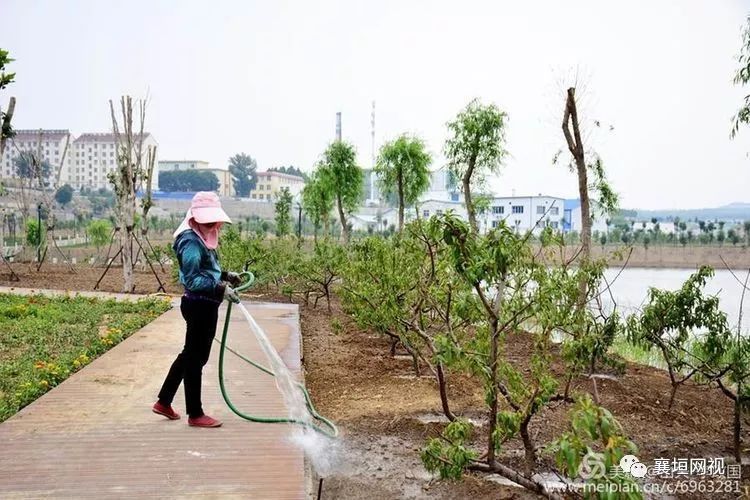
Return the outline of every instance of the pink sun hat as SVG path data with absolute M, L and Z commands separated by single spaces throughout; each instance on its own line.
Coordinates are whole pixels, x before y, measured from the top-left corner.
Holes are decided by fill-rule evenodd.
M 200 224 L 207 224 L 219 222 L 226 223 L 231 223 L 231 220 L 222 208 L 219 198 L 214 192 L 201 192 L 196 193 L 192 200 L 190 211 L 193 219 Z

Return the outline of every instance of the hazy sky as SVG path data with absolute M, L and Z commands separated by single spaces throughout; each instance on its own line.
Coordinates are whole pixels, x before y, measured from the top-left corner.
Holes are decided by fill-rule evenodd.
M 11 51 L 18 79 L 0 98 L 18 98 L 14 125 L 18 128 L 68 128 L 76 134 L 110 129 L 107 100 L 125 93 L 151 97 L 146 125 L 160 143 L 159 159 L 204 159 L 223 166 L 232 154 L 243 151 L 255 157 L 260 168 L 292 164 L 309 171 L 334 135 L 336 110 L 343 113 L 343 136 L 356 145 L 362 166 L 371 166 L 370 114 L 372 101 L 376 100 L 376 145 L 405 131 L 422 136 L 435 156 L 435 166 L 441 165 L 447 123 L 473 96 L 496 104 L 509 113 L 508 145 L 511 155 L 493 187 L 498 194 L 577 196 L 576 178 L 562 165 L 552 166 L 552 157 L 565 143 L 560 129 L 564 89 L 577 75 L 588 125 L 599 119 L 604 126 L 590 135 L 590 144 L 600 153 L 624 208 L 694 208 L 750 200 L 750 129 L 729 141 L 730 120 L 744 93 L 731 83 L 743 20 L 750 11 L 750 3 L 732 0 L 530 1 L 263 1 L 56 1 L 0 0 L 0 46 Z

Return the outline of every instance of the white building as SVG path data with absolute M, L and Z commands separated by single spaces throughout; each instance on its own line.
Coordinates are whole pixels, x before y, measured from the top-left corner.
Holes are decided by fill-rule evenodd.
M 563 228 L 564 232 L 574 231 L 579 233 L 582 229 L 582 217 L 580 203 L 580 199 L 573 199 L 571 200 L 564 200 L 565 208 L 565 212 L 563 224 Z M 608 233 L 608 227 L 605 218 L 597 215 L 597 210 L 592 206 L 593 217 L 592 228 L 592 232 L 597 231 L 601 233 Z
M 383 231 L 393 226 L 398 227 L 398 208 L 388 207 L 360 207 L 358 211 L 350 215 L 349 220 L 354 231 L 366 231 L 371 227 L 373 231 Z M 420 218 L 428 218 L 435 215 L 441 215 L 452 210 L 463 219 L 467 219 L 466 210 L 463 203 L 441 200 L 424 200 L 419 203 L 417 207 L 406 207 L 404 211 L 404 221 L 407 222 L 414 220 L 417 216 L 417 210 Z
M 115 169 L 117 165 L 115 137 L 113 133 L 84 133 L 74 140 L 72 151 L 69 151 L 71 161 L 69 165 L 68 183 L 75 188 L 85 187 L 92 189 L 106 188 L 112 190 L 111 185 L 107 175 Z M 142 152 L 142 165 L 146 165 L 146 157 L 149 146 L 158 146 L 152 135 L 146 132 L 143 139 Z M 153 190 L 157 187 L 158 171 L 158 161 L 155 166 L 151 182 Z
M 357 231 L 366 231 L 370 230 L 376 232 L 381 232 L 386 230 L 392 225 L 397 227 L 398 221 L 398 213 L 397 209 L 390 208 L 368 207 L 361 207 L 357 212 L 349 215 L 348 222 L 352 226 L 352 230 Z
M 565 207 L 565 199 L 556 197 L 539 195 L 533 196 L 494 197 L 490 199 L 488 209 L 476 213 L 480 232 L 484 233 L 498 226 L 504 220 L 506 225 L 522 233 L 528 231 L 538 234 L 543 228 L 548 226 L 557 231 L 564 231 Z M 412 207 L 405 210 L 405 222 L 412 221 L 419 212 L 419 218 L 429 218 L 433 216 L 439 216 L 451 211 L 461 219 L 468 221 L 468 215 L 465 205 L 462 201 L 454 201 L 442 199 L 422 199 L 416 209 Z M 372 207 L 363 207 L 350 217 L 354 230 L 367 230 L 368 225 L 380 231 L 398 222 L 398 208 L 379 209 Z
M 433 216 L 439 216 L 452 210 L 456 215 L 465 220 L 468 220 L 468 215 L 465 206 L 462 202 L 439 199 L 424 199 L 418 204 L 419 214 L 421 218 L 429 218 Z M 407 209 L 405 212 L 407 220 L 413 219 L 415 215 L 415 209 Z
M 61 184 L 67 183 L 68 172 L 73 144 L 73 138 L 68 129 L 44 130 L 38 129 L 36 130 L 15 130 L 15 136 L 8 140 L 0 167 L 0 177 L 4 179 L 11 179 L 17 177 L 15 167 L 15 161 L 22 153 L 31 152 L 41 152 L 42 161 L 46 161 L 50 164 L 51 170 L 50 175 L 54 176 L 62 161 L 65 148 L 66 140 L 70 141 L 65 159 L 61 171 Z
M 497 227 L 503 219 L 508 226 L 515 229 L 519 232 L 531 231 L 536 234 L 548 226 L 555 230 L 562 231 L 565 211 L 565 199 L 556 197 L 538 195 L 540 196 L 525 196 L 495 197 L 490 199 L 489 206 L 487 210 L 477 214 L 477 218 L 481 233 Z
M 219 188 L 216 192 L 221 196 L 229 197 L 235 195 L 235 192 L 231 174 L 228 167 L 220 168 L 211 167 L 209 162 L 200 160 L 164 160 L 159 162 L 159 172 L 180 171 L 194 170 L 207 171 L 213 173 L 217 178 L 219 182 Z
M 430 173 L 430 184 L 427 192 L 423 197 L 424 200 L 439 200 L 455 202 L 459 202 L 463 200 L 463 195 L 459 187 L 455 181 L 448 168 L 444 166 Z

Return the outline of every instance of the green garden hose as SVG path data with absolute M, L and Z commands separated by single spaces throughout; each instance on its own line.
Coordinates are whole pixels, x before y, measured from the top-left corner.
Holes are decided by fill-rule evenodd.
M 307 408 L 314 419 L 323 424 L 321 426 L 295 419 L 274 417 L 263 417 L 246 414 L 237 409 L 229 397 L 225 387 L 223 371 L 225 350 L 234 354 L 247 363 L 269 375 L 276 376 L 273 371 L 247 358 L 226 345 L 230 318 L 232 309 L 231 301 L 227 307 L 225 322 L 220 343 L 221 347 L 219 357 L 219 380 L 222 396 L 228 407 L 239 417 L 249 421 L 263 423 L 289 423 L 301 425 L 312 429 L 326 436 L 333 438 L 338 437 L 338 430 L 332 422 L 319 414 L 313 405 L 308 392 L 302 384 L 296 383 L 304 395 Z M 247 281 L 235 289 L 238 293 L 246 290 L 254 283 L 254 275 L 249 272 L 244 272 L 239 275 Z

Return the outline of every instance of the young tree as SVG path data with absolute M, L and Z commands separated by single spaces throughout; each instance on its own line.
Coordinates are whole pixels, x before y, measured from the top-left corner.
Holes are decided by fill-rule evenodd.
M 582 230 L 581 228 L 582 256 L 584 261 L 589 260 L 590 256 L 592 222 L 588 189 L 588 178 L 585 156 L 585 151 L 581 135 L 575 96 L 575 88 L 572 87 L 568 89 L 562 125 L 562 129 L 570 152 L 573 157 L 578 176 L 579 195 L 581 207 Z
M 631 315 L 628 319 L 628 339 L 634 344 L 649 349 L 654 349 L 660 352 L 666 365 L 672 386 L 668 407 L 672 407 L 677 389 L 699 371 L 694 354 L 694 347 L 700 344 L 715 346 L 722 346 L 730 334 L 725 315 L 720 309 L 718 297 L 706 294 L 703 290 L 707 281 L 714 273 L 710 267 L 703 266 L 686 281 L 679 290 L 673 291 L 650 288 L 648 294 L 648 301 L 640 315 Z M 715 347 L 704 351 L 712 353 L 711 357 L 722 356 Z M 709 356 L 701 362 L 709 363 Z
M 395 193 L 398 198 L 399 221 L 398 228 L 399 232 L 403 231 L 405 206 L 416 204 L 419 198 L 429 187 L 429 166 L 432 160 L 421 139 L 404 135 L 395 140 L 387 143 L 382 146 L 375 171 L 379 175 L 382 192 L 386 195 Z
M 32 150 L 27 151 L 21 151 L 17 157 L 13 160 L 16 176 L 22 179 L 36 184 L 35 180 L 40 177 L 43 183 L 48 183 L 51 171 L 51 166 L 47 160 L 41 160 L 36 156 L 36 152 Z
M 23 214 L 28 214 L 32 191 L 39 199 L 39 209 L 48 215 L 45 218 L 45 240 L 40 243 L 39 248 L 43 252 L 39 254 L 37 270 L 40 270 L 49 248 L 55 247 L 64 261 L 69 263 L 71 271 L 73 271 L 72 265 L 68 262 L 68 258 L 57 245 L 54 235 L 56 220 L 53 209 L 56 194 L 60 185 L 61 173 L 66 160 L 70 139 L 69 133 L 65 138 L 65 144 L 58 164 L 53 166 L 43 159 L 43 131 L 40 129 L 35 144 L 26 151 L 19 151 L 19 156 L 16 160 L 16 172 L 19 182 L 17 186 L 20 188 L 15 194 L 16 201 Z M 72 187 L 69 194 L 72 198 Z
M 111 117 L 116 146 L 117 168 L 108 175 L 109 180 L 113 187 L 116 199 L 114 214 L 117 226 L 120 233 L 120 250 L 122 254 L 123 272 L 123 292 L 132 293 L 135 287 L 133 271 L 134 267 L 133 245 L 136 216 L 136 193 L 144 186 L 151 182 L 156 152 L 154 146 L 148 146 L 144 152 L 144 140 L 146 136 L 144 132 L 146 104 L 142 99 L 138 103 L 138 129 L 134 129 L 132 97 L 123 95 L 120 104 L 121 117 L 118 121 L 113 102 L 109 100 Z
M 573 159 L 571 170 L 575 167 L 578 178 L 579 195 L 581 206 L 581 241 L 582 245 L 581 258 L 584 265 L 590 261 L 591 255 L 592 222 L 593 222 L 589 192 L 588 170 L 591 170 L 594 180 L 594 187 L 599 193 L 598 204 L 606 214 L 615 212 L 617 204 L 617 196 L 607 182 L 602 161 L 596 153 L 590 153 L 594 159 L 593 163 L 587 165 L 586 160 L 587 153 L 582 138 L 574 87 L 568 88 L 562 126 L 568 149 Z M 581 300 L 579 307 L 583 305 L 582 301 L 587 293 L 585 288 L 586 283 L 582 280 L 580 292 Z
M 333 193 L 342 229 L 342 235 L 345 242 L 349 242 L 350 230 L 347 220 L 347 214 L 355 210 L 362 198 L 363 180 L 363 173 L 361 169 L 356 163 L 356 153 L 354 148 L 351 144 L 341 141 L 334 141 L 325 151 L 322 163 L 318 170 L 323 181 L 322 185 Z
M 560 251 L 563 240 L 547 227 L 542 236 L 542 256 L 528 244 L 527 236 L 518 234 L 504 223 L 481 236 L 467 224 L 451 214 L 445 214 L 438 219 L 442 225 L 442 233 L 454 275 L 471 288 L 470 293 L 452 299 L 461 306 L 454 313 L 465 321 L 463 326 L 443 329 L 436 343 L 440 357 L 448 367 L 469 371 L 481 381 L 488 410 L 488 426 L 484 427 L 487 450 L 480 462 L 476 453 L 467 446 L 467 436 L 472 426 L 462 418 L 452 422 L 438 439 L 431 439 L 421 455 L 427 469 L 456 478 L 464 468 L 488 472 L 496 472 L 545 496 L 558 498 L 534 477 L 538 449 L 530 425 L 533 418 L 553 400 L 562 398 L 556 394 L 559 382 L 552 368 L 552 332 L 558 330 L 568 331 L 579 323 L 574 317 L 582 314 L 574 307 L 578 297 L 578 271 L 566 268 L 551 267 L 546 264 L 548 258 Z M 523 475 L 499 462 L 498 453 L 509 441 L 520 437 L 525 453 L 527 474 Z M 505 345 L 509 338 L 516 335 L 529 337 L 529 369 L 521 368 L 506 352 Z
M 730 229 L 727 233 L 727 238 L 732 244 L 734 247 L 739 242 L 739 238 L 735 229 Z
M 42 229 L 38 221 L 33 219 L 28 219 L 26 223 L 26 243 L 31 246 L 38 247 L 41 243 L 43 239 Z
M 241 197 L 247 197 L 250 191 L 255 188 L 257 179 L 257 163 L 251 156 L 244 153 L 240 153 L 233 156 L 229 159 L 229 169 L 236 194 Z
M 444 150 L 450 171 L 457 177 L 461 179 L 464 198 L 472 231 L 478 231 L 476 216 L 476 209 L 472 200 L 472 189 L 483 184 L 486 174 L 497 172 L 507 154 L 505 147 L 505 133 L 508 116 L 494 104 L 484 105 L 475 98 L 457 115 L 456 119 L 447 124 L 450 135 L 446 142 Z
M 10 97 L 8 106 L 4 112 L 0 106 L 0 161 L 2 160 L 7 139 L 13 136 L 13 132 L 11 122 L 14 112 L 16 100 L 15 97 Z M 5 73 L 5 66 L 14 60 L 8 56 L 8 51 L 0 48 L 0 90 L 2 90 L 14 81 L 15 73 Z
M 89 222 L 86 231 L 87 235 L 98 251 L 100 251 L 101 247 L 108 242 L 112 231 L 112 227 L 108 220 L 104 219 L 97 219 Z
M 567 477 L 578 478 L 585 469 L 581 467 L 587 458 L 593 457 L 604 466 L 603 474 L 597 477 L 586 478 L 587 483 L 610 493 L 595 496 L 597 498 L 638 500 L 642 497 L 632 475 L 621 471 L 616 472 L 623 455 L 637 453 L 637 447 L 627 437 L 622 427 L 609 411 L 601 407 L 587 395 L 578 399 L 571 415 L 571 430 L 567 431 L 550 445 L 549 449 L 554 455 L 557 466 Z
M 55 199 L 63 208 L 67 204 L 71 202 L 73 197 L 73 188 L 68 184 L 66 184 L 59 188 L 58 188 L 55 194 Z
M 275 204 L 275 214 L 276 234 L 279 238 L 288 235 L 291 231 L 291 207 L 293 199 L 288 187 L 282 188 Z
M 313 223 L 315 241 L 317 241 L 317 232 L 321 223 L 323 224 L 325 237 L 329 237 L 329 220 L 330 214 L 333 208 L 334 198 L 332 190 L 324 185 L 325 180 L 317 171 L 313 173 L 310 181 L 304 187 L 302 193 L 302 203 L 305 213 L 309 216 Z

